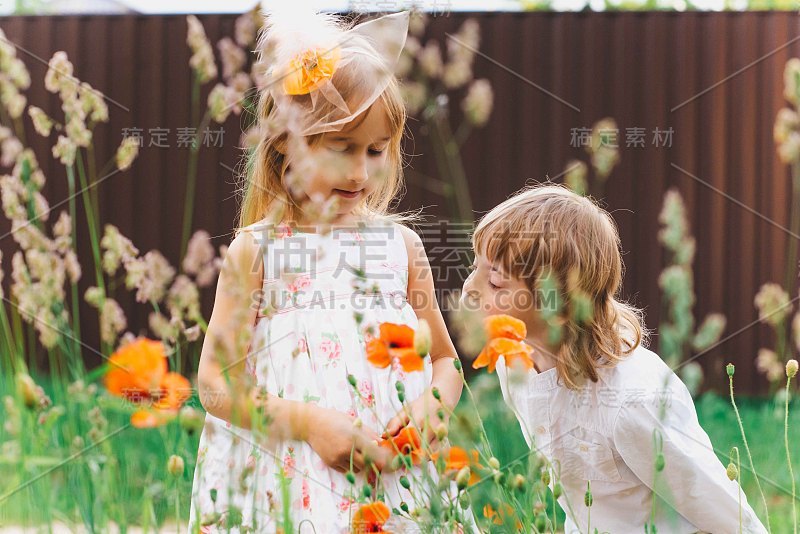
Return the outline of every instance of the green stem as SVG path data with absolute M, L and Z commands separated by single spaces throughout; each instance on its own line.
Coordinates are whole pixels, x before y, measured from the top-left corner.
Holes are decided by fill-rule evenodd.
M 185 256 L 192 224 L 197 176 L 197 168 L 199 155 L 200 139 L 203 130 L 208 124 L 210 117 L 207 109 L 205 114 L 195 133 L 195 137 L 191 146 L 188 164 L 187 177 L 187 185 L 182 226 L 182 235 L 179 262 L 182 262 L 184 256 Z M 195 75 L 195 79 L 192 91 L 192 124 L 197 124 L 196 118 L 199 112 L 200 83 Z
M 789 445 L 788 430 L 789 424 L 788 420 L 789 408 L 790 390 L 791 376 L 787 377 L 785 401 L 784 439 L 784 442 L 788 467 L 792 485 L 792 514 L 793 520 L 792 522 L 794 534 L 797 534 L 797 521 L 796 496 L 796 485 L 791 458 Z
M 8 363 L 4 367 L 9 373 L 13 371 L 14 367 L 14 362 L 15 348 L 12 343 L 13 339 L 10 325 L 8 320 L 5 302 L 0 301 L 0 324 L 3 330 L 3 337 L 8 350 L 7 351 L 3 350 L 4 360 L 7 359 Z
M 751 469 L 754 475 L 755 481 L 764 506 L 767 523 L 767 529 L 770 534 L 771 532 L 771 527 L 768 507 L 767 506 L 766 498 L 760 483 L 759 477 L 756 471 L 748 443 L 739 411 L 734 398 L 733 380 L 733 376 L 729 376 L 729 389 L 731 402 L 736 416 L 737 421 L 743 441 L 744 446 L 747 454 Z
M 97 215 L 93 209 L 92 201 L 88 193 L 87 181 L 80 152 L 78 152 L 76 159 L 78 166 L 78 174 L 82 191 L 83 202 L 85 210 L 90 237 L 97 287 L 102 290 L 103 299 L 105 298 L 106 290 L 101 265 L 101 257 L 100 253 Z M 101 340 L 102 353 L 107 351 L 106 343 Z M 68 175 L 74 174 L 74 169 L 70 165 L 67 169 Z M 102 331 L 102 325 L 99 325 L 99 331 Z M 101 299 L 100 305 L 102 310 L 103 303 Z M 101 318 L 98 314 L 98 322 Z
M 81 337 L 80 318 L 80 298 L 77 283 L 73 283 L 71 288 L 72 306 L 72 313 L 75 350 L 77 354 L 81 354 L 80 341 Z M 73 241 L 73 247 L 77 252 L 77 210 L 75 196 L 75 184 L 74 173 L 68 172 L 69 204 L 69 211 L 71 220 Z

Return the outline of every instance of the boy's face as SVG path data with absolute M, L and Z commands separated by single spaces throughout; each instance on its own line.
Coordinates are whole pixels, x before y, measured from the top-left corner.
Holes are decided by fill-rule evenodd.
M 348 214 L 364 200 L 379 184 L 387 168 L 387 156 L 390 139 L 390 131 L 387 114 L 382 103 L 378 101 L 361 115 L 357 117 L 341 131 L 324 133 L 318 143 L 311 147 L 309 155 L 313 157 L 317 171 L 304 183 L 304 193 L 310 198 L 337 198 L 338 215 Z
M 479 311 L 486 316 L 500 314 L 510 315 L 525 322 L 529 332 L 539 331 L 540 321 L 535 311 L 534 296 L 525 282 L 503 271 L 501 265 L 494 265 L 483 256 L 476 253 L 472 271 L 464 283 L 461 297 L 462 303 L 467 309 Z

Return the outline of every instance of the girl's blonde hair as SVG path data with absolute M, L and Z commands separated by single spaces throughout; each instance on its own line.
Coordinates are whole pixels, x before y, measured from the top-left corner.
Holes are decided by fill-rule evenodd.
M 476 252 L 502 267 L 505 272 L 525 282 L 536 297 L 535 302 L 541 305 L 540 280 L 549 275 L 557 283 L 562 306 L 556 321 L 562 327 L 559 348 L 555 355 L 557 373 L 567 387 L 578 388 L 586 377 L 596 383 L 599 367 L 612 367 L 639 345 L 646 343 L 648 334 L 639 309 L 618 299 L 624 270 L 617 227 L 612 217 L 590 199 L 583 197 L 560 185 L 546 184 L 524 189 L 493 209 L 481 219 L 473 235 L 473 245 Z M 590 301 L 591 316 L 586 322 L 575 318 L 579 304 L 576 294 Z
M 259 221 L 272 211 L 276 222 L 293 222 L 298 220 L 298 206 L 283 185 L 283 179 L 288 167 L 288 161 L 284 153 L 288 134 L 284 131 L 272 132 L 265 126 L 274 122 L 276 111 L 276 103 L 268 91 L 262 89 L 257 106 L 257 120 L 266 130 L 248 159 L 244 175 L 244 182 L 241 186 L 242 198 L 238 222 L 240 228 L 244 227 Z M 387 216 L 393 200 L 399 196 L 402 190 L 403 162 L 401 143 L 406 121 L 406 110 L 397 79 L 392 76 L 387 87 L 373 105 L 380 102 L 386 112 L 390 129 L 390 139 L 387 149 L 389 168 L 386 176 L 375 190 L 367 196 L 354 213 L 366 217 Z M 331 81 L 347 103 L 350 95 L 360 95 L 363 90 L 363 80 L 375 78 L 362 71 L 373 67 L 360 61 L 351 61 L 335 71 Z M 320 140 L 324 134 L 309 135 L 306 139 L 311 147 Z M 366 117 L 369 109 L 354 120 L 361 121 Z M 321 106 L 320 113 L 325 113 L 329 109 Z M 307 94 L 295 98 L 308 98 Z

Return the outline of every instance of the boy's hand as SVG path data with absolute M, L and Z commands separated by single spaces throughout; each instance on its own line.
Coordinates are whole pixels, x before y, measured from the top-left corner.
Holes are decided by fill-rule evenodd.
M 439 400 L 435 398 L 432 391 L 428 389 L 420 397 L 408 404 L 390 420 L 382 437 L 389 438 L 398 434 L 403 427 L 411 425 L 419 429 L 421 435 L 427 434 L 427 439 L 423 438 L 429 443 L 430 452 L 435 452 L 441 445 L 440 441 L 446 434 L 449 421 L 449 415 L 448 411 Z
M 315 407 L 306 419 L 308 427 L 305 439 L 326 464 L 340 472 L 347 473 L 351 468 L 351 453 L 352 455 L 352 470 L 357 473 L 365 469 L 368 460 L 381 472 L 390 460 L 390 452 L 378 445 L 379 436 L 373 429 L 355 427 L 355 419 L 334 409 Z

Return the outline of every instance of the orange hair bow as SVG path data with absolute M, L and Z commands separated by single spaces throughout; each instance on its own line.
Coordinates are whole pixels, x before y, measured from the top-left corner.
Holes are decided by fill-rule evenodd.
M 341 57 L 340 47 L 327 50 L 318 48 L 308 50 L 298 55 L 291 60 L 283 81 L 284 92 L 289 95 L 300 95 L 307 94 L 317 89 L 319 85 L 332 78 Z

